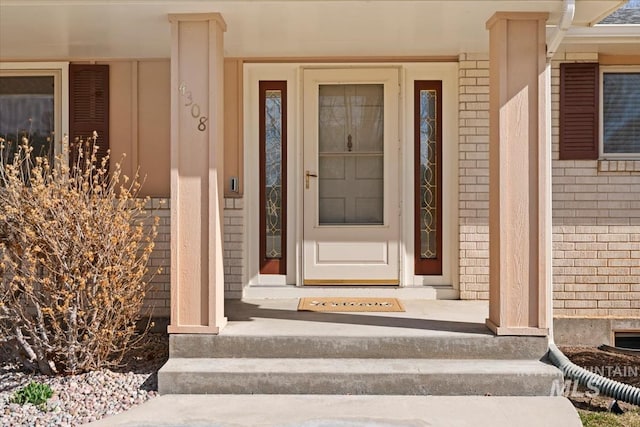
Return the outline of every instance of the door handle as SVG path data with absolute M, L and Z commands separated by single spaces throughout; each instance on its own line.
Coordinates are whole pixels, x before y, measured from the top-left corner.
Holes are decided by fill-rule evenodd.
M 305 174 L 305 185 L 306 189 L 309 189 L 310 178 L 312 177 L 317 179 L 318 175 L 314 173 L 311 173 L 307 170 Z

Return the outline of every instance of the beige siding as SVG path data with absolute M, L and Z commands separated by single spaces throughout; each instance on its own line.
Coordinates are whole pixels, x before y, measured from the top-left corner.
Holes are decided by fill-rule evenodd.
M 109 125 L 111 156 L 116 161 L 121 162 L 123 173 L 132 177 L 139 168 L 140 177 L 145 180 L 140 194 L 144 196 L 161 197 L 169 197 L 169 144 L 170 114 L 169 61 L 165 60 L 123 61 L 101 62 L 109 65 L 110 79 L 110 121 Z
M 111 158 L 121 164 L 123 175 L 132 176 L 136 168 L 135 163 L 136 159 L 133 154 L 136 150 L 137 136 L 134 132 L 136 106 L 134 102 L 137 97 L 131 89 L 135 87 L 133 81 L 134 77 L 133 70 L 136 62 L 128 61 L 108 62 L 109 68 L 110 89 L 109 98 L 110 102 L 109 121 L 109 126 Z
M 143 188 L 146 195 L 166 197 L 169 195 L 170 182 L 170 152 L 169 147 L 170 125 L 170 72 L 169 61 L 142 62 L 138 63 L 138 100 L 137 129 L 139 141 L 137 157 L 141 176 L 146 178 Z
M 128 60 L 101 62 L 110 66 L 110 143 L 112 158 L 121 163 L 124 174 L 133 176 L 137 168 L 144 181 L 141 195 L 153 197 L 148 207 L 152 215 L 160 217 L 160 224 L 153 254 L 149 263 L 150 272 L 162 269 L 151 279 L 151 288 L 146 299 L 145 308 L 152 308 L 155 317 L 168 317 L 170 313 L 170 205 L 168 197 L 170 190 L 169 175 L 170 163 L 169 146 L 170 136 L 170 60 Z M 224 220 L 225 224 L 224 248 L 225 296 L 229 298 L 241 298 L 244 273 L 244 247 L 243 243 L 244 223 L 244 206 L 242 198 L 230 198 L 225 200 Z M 225 117 L 228 123 L 225 141 L 225 190 L 228 194 L 230 176 L 242 177 L 241 80 L 242 62 L 238 59 L 225 64 L 229 79 L 225 86 L 229 93 L 225 98 L 228 112 Z M 230 193 L 234 197 L 240 197 L 240 193 Z
M 138 168 L 141 176 L 146 180 L 141 194 L 156 197 L 168 197 L 170 190 L 170 153 L 169 149 L 170 133 L 170 60 L 137 60 L 101 62 L 110 66 L 110 143 L 112 158 L 121 161 L 123 172 L 131 177 Z M 242 59 L 226 59 L 225 64 L 225 158 L 224 176 L 225 197 L 240 197 L 243 191 L 242 102 Z M 231 192 L 230 185 L 231 177 L 239 178 L 240 187 L 238 192 Z
M 224 99 L 225 106 L 224 117 L 224 145 L 224 191 L 226 197 L 240 197 L 243 193 L 244 184 L 243 179 L 243 87 L 243 62 L 239 59 L 225 59 L 225 66 L 224 70 L 225 74 Z M 232 192 L 230 184 L 232 176 L 239 179 L 239 187 L 237 192 Z

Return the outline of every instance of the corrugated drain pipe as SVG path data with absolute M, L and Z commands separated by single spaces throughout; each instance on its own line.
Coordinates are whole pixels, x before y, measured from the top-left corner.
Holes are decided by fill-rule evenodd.
M 617 400 L 640 406 L 640 388 L 618 382 L 591 372 L 571 362 L 558 348 L 552 340 L 549 341 L 549 357 L 552 363 L 556 366 L 563 372 L 564 376 L 576 381 L 581 385 L 598 390 L 599 393 L 613 398 Z

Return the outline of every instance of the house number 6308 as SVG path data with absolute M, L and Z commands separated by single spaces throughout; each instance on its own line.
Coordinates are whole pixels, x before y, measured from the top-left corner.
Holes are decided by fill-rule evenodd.
M 187 90 L 187 86 L 185 82 L 182 82 L 179 87 L 179 91 L 182 96 L 185 100 L 184 107 L 190 108 L 190 112 L 193 118 L 199 119 L 198 120 L 197 130 L 201 131 L 205 131 L 207 128 L 206 123 L 208 119 L 206 116 L 202 116 L 199 105 L 193 102 L 193 97 L 191 91 Z

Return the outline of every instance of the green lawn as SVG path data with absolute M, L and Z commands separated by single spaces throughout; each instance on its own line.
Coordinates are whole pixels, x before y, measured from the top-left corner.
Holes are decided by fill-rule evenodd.
M 584 427 L 640 427 L 640 413 L 638 410 L 626 412 L 624 415 L 617 415 L 606 412 L 594 412 L 578 409 L 579 414 Z

